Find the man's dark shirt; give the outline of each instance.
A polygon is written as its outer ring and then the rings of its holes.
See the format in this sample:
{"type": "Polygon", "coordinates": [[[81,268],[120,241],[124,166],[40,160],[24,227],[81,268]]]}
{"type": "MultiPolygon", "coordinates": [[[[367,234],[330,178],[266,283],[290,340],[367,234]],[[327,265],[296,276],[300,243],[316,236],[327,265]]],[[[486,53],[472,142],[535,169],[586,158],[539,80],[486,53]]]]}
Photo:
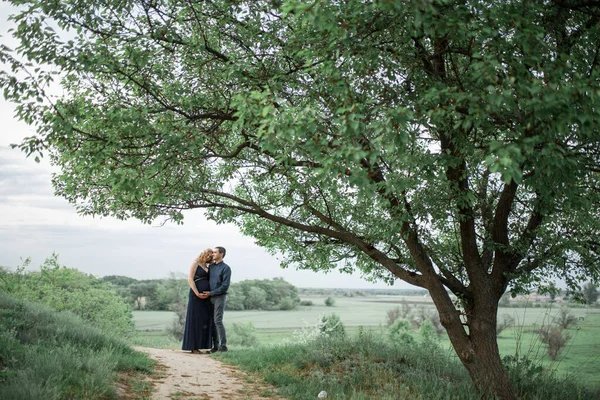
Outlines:
{"type": "Polygon", "coordinates": [[[210,294],[212,297],[227,294],[227,291],[230,285],[231,274],[231,270],[229,266],[222,261],[216,264],[210,265],[209,270],[209,276],[210,294]]]}

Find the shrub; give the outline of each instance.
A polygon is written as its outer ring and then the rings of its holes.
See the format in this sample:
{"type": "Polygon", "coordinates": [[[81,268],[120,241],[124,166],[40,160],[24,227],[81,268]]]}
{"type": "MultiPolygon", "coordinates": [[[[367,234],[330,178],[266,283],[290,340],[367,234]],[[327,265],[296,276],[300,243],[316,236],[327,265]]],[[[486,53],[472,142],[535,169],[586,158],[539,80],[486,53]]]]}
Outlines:
{"type": "Polygon", "coordinates": [[[513,326],[515,321],[514,317],[508,314],[503,314],[503,316],[502,321],[498,321],[496,331],[497,335],[499,335],[505,329],[513,326]]]}
{"type": "Polygon", "coordinates": [[[562,306],[559,311],[557,315],[553,320],[559,327],[563,329],[567,329],[577,323],[577,319],[570,311],[567,306],[562,306]]]}
{"type": "Polygon", "coordinates": [[[179,302],[171,306],[171,310],[176,314],[173,320],[171,327],[167,328],[167,332],[174,338],[179,341],[183,340],[186,319],[187,313],[187,303],[179,302]]]}
{"type": "Polygon", "coordinates": [[[328,307],[333,307],[335,304],[335,299],[330,296],[325,299],[324,304],[328,307]]]}
{"type": "Polygon", "coordinates": [[[598,399],[599,391],[587,389],[580,384],[577,379],[568,379],[561,375],[557,375],[555,371],[549,369],[543,368],[539,362],[534,362],[525,357],[505,356],[503,362],[518,399],[533,399],[558,400],[575,398],[580,399],[598,399]]]}
{"type": "Polygon", "coordinates": [[[539,381],[543,379],[543,368],[540,363],[535,363],[527,358],[509,355],[502,358],[502,360],[512,383],[517,390],[522,387],[529,386],[535,387],[539,381]]]}
{"type": "Polygon", "coordinates": [[[326,336],[335,337],[344,337],[346,333],[345,328],[338,315],[334,314],[321,316],[320,322],[321,322],[320,328],[320,332],[326,336]]]}
{"type": "Polygon", "coordinates": [[[393,343],[404,344],[409,344],[415,342],[411,332],[411,324],[408,320],[404,319],[397,319],[389,328],[389,335],[390,339],[393,343]]]}
{"type": "Polygon", "coordinates": [[[445,330],[442,325],[437,310],[426,308],[420,305],[417,309],[413,311],[414,315],[412,321],[416,328],[418,328],[426,321],[430,321],[438,335],[441,335],[445,330]]]}
{"type": "Polygon", "coordinates": [[[465,370],[453,357],[449,357],[447,352],[434,352],[416,347],[406,348],[391,345],[378,333],[363,328],[357,336],[334,337],[320,336],[310,343],[290,343],[280,346],[223,353],[217,353],[217,357],[231,363],[243,365],[243,368],[255,372],[279,388],[279,393],[287,398],[300,399],[315,399],[320,391],[327,391],[327,398],[342,399],[397,399],[401,398],[438,399],[454,399],[471,400],[480,399],[469,380],[465,370]],[[427,357],[426,362],[421,361],[427,357]]]}
{"type": "Polygon", "coordinates": [[[387,315],[386,324],[389,328],[398,318],[410,320],[410,316],[414,308],[404,300],[402,300],[401,305],[387,311],[387,315]]]}
{"type": "Polygon", "coordinates": [[[540,338],[540,341],[548,346],[547,352],[549,356],[552,360],[556,360],[558,356],[567,343],[572,337],[570,334],[563,332],[563,328],[560,326],[551,326],[538,330],[537,332],[540,338]]]}
{"type": "Polygon", "coordinates": [[[426,319],[421,325],[419,329],[418,334],[421,344],[427,347],[437,347],[439,341],[439,337],[431,321],[426,319]]]}
{"type": "Polygon", "coordinates": [[[312,301],[308,300],[302,300],[301,302],[300,300],[300,305],[303,306],[312,306],[314,305],[312,301]]]}
{"type": "Polygon", "coordinates": [[[400,307],[396,307],[392,309],[391,309],[386,312],[386,326],[391,326],[396,320],[400,318],[400,307]]]}
{"type": "Polygon", "coordinates": [[[247,347],[253,347],[258,345],[258,337],[256,331],[256,329],[251,321],[246,323],[233,323],[232,328],[228,332],[228,343],[232,345],[237,345],[247,347]]]}
{"type": "Polygon", "coordinates": [[[128,335],[135,331],[130,307],[122,297],[118,295],[111,284],[77,270],[63,266],[58,263],[58,258],[56,254],[45,260],[40,268],[40,272],[24,272],[24,268],[29,264],[29,259],[13,273],[5,271],[0,271],[0,290],[7,292],[20,299],[25,299],[45,304],[58,311],[68,311],[93,324],[106,332],[122,335],[128,335]]]}
{"type": "Polygon", "coordinates": [[[290,310],[294,309],[296,305],[295,304],[293,300],[291,298],[287,297],[288,298],[283,298],[280,302],[279,306],[281,310],[290,310]]]}

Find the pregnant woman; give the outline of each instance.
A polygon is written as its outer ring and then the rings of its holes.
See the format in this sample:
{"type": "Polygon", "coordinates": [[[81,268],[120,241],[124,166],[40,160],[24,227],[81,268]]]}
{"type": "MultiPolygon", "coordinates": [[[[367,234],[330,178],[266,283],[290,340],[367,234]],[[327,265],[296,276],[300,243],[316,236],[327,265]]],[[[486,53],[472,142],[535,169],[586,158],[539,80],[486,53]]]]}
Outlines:
{"type": "Polygon", "coordinates": [[[213,315],[212,306],[209,298],[203,299],[199,297],[200,293],[210,290],[208,277],[209,277],[208,267],[212,260],[212,249],[205,249],[194,261],[190,267],[188,281],[190,288],[188,304],[182,349],[190,351],[193,353],[200,353],[200,349],[210,349],[212,346],[212,325],[213,315]]]}

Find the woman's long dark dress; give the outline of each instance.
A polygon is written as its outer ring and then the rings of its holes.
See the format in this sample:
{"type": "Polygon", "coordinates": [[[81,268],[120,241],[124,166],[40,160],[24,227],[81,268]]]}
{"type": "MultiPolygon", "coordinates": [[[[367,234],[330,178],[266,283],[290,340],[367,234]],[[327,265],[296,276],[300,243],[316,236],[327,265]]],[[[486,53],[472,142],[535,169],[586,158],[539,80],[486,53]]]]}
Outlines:
{"type": "MultiPolygon", "coordinates": [[[[182,349],[185,350],[210,349],[212,346],[212,327],[213,313],[210,298],[205,299],[201,299],[196,296],[191,288],[189,294],[188,304],[182,349]]],[[[201,293],[210,290],[209,286],[208,273],[202,267],[198,266],[194,278],[197,290],[201,293]]]]}

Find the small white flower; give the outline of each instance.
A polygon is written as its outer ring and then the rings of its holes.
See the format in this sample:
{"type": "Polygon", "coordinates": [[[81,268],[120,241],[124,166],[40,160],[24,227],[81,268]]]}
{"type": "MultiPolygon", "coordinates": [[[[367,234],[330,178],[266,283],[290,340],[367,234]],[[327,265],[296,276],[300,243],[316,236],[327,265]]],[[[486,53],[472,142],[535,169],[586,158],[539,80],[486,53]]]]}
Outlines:
{"type": "Polygon", "coordinates": [[[327,392],[325,391],[321,391],[320,393],[319,391],[318,397],[319,399],[323,399],[327,398],[327,392]]]}

